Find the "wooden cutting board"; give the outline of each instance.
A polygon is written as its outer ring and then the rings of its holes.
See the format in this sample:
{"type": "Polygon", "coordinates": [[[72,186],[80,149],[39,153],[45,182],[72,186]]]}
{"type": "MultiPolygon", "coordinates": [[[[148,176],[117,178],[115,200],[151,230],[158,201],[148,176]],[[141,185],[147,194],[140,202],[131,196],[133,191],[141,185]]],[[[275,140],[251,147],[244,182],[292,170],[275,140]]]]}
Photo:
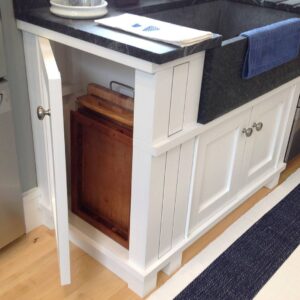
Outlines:
{"type": "Polygon", "coordinates": [[[126,96],[101,86],[94,84],[89,84],[87,90],[88,94],[78,98],[79,105],[102,115],[110,119],[127,126],[133,128],[133,109],[134,105],[133,98],[126,96]]]}

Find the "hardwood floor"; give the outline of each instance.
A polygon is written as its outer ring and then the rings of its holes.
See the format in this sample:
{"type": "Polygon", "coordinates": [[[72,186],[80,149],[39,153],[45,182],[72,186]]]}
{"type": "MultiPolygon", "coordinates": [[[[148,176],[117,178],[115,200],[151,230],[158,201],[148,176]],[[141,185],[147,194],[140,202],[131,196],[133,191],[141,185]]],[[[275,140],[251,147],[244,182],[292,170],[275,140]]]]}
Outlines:
{"type": "MultiPolygon", "coordinates": [[[[135,300],[140,298],[127,288],[127,284],[75,246],[71,244],[72,276],[72,284],[62,288],[59,283],[59,275],[56,254],[55,241],[53,232],[44,227],[39,227],[27,235],[14,242],[0,251],[0,300],[34,300],[38,299],[47,300],[74,299],[87,300],[104,300],[108,299],[113,300],[135,300]]],[[[268,188],[263,188],[239,207],[186,250],[183,255],[183,264],[186,263],[220,234],[231,224],[242,215],[256,203],[270,192],[268,188]]],[[[287,168],[281,176],[280,181],[284,181],[287,177],[300,167],[300,156],[289,163],[287,168]]],[[[159,273],[158,280],[158,286],[162,285],[169,277],[162,273],[159,273]]]]}

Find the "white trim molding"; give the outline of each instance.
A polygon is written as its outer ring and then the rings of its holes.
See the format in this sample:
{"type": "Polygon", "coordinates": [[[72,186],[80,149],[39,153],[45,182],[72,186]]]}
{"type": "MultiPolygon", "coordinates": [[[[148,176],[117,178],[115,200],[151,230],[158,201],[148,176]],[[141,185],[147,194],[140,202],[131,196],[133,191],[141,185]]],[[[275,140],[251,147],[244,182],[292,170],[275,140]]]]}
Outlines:
{"type": "Polygon", "coordinates": [[[52,212],[50,208],[43,205],[42,196],[41,192],[39,191],[38,186],[30,190],[23,193],[23,204],[24,210],[25,222],[26,234],[39,226],[44,225],[50,229],[53,229],[53,223],[52,212]]]}

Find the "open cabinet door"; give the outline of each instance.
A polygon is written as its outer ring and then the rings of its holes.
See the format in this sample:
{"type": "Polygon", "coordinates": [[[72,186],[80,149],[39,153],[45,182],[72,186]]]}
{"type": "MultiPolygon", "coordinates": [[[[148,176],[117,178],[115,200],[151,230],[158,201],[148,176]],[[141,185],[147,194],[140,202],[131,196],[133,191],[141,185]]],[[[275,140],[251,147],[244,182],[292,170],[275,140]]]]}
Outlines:
{"type": "Polygon", "coordinates": [[[70,271],[68,210],[65,151],[62,90],[61,78],[49,40],[28,33],[24,33],[24,43],[30,100],[35,149],[36,155],[38,185],[42,195],[43,200],[52,204],[52,211],[55,229],[60,273],[61,285],[69,284],[71,280],[70,271]]]}

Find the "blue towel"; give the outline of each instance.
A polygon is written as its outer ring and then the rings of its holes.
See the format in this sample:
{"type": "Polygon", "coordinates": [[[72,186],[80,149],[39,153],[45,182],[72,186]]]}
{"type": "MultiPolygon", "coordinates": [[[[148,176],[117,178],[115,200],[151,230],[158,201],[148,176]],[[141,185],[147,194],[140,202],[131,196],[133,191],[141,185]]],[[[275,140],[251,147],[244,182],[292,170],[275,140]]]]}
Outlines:
{"type": "Polygon", "coordinates": [[[299,54],[300,42],[300,18],[293,18],[289,19],[251,30],[240,34],[248,38],[248,48],[245,59],[242,74],[242,79],[248,79],[279,66],[296,58],[299,54]]]}

